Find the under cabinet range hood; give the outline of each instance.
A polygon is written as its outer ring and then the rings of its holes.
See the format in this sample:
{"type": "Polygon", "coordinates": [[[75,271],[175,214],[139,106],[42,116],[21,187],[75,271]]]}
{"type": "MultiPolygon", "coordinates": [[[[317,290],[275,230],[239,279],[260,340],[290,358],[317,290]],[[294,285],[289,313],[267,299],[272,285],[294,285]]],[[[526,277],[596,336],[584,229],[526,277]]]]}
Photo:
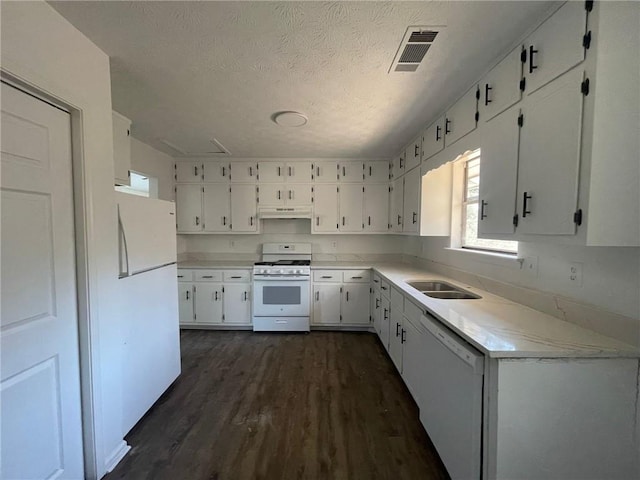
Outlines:
{"type": "Polygon", "coordinates": [[[310,206],[279,207],[270,207],[267,206],[258,208],[258,219],[312,219],[312,211],[310,206]]]}

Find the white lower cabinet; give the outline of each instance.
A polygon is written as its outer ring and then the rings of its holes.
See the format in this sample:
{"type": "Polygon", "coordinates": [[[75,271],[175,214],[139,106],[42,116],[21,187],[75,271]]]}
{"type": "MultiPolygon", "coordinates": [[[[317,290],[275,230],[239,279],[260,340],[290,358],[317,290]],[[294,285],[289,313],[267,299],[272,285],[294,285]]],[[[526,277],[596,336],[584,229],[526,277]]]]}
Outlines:
{"type": "Polygon", "coordinates": [[[312,297],[313,325],[369,325],[371,321],[370,312],[370,296],[372,290],[370,286],[371,270],[325,270],[320,269],[312,271],[313,280],[312,297]]]}
{"type": "Polygon", "coordinates": [[[340,324],[341,308],[341,284],[315,284],[313,291],[313,323],[319,325],[340,324]]]}
{"type": "Polygon", "coordinates": [[[231,284],[227,283],[224,287],[223,318],[224,324],[251,324],[251,284],[231,284]]]}
{"type": "Polygon", "coordinates": [[[209,283],[202,282],[194,286],[195,310],[195,314],[193,318],[196,323],[220,324],[223,320],[223,284],[209,283]]]}
{"type": "Polygon", "coordinates": [[[403,363],[404,319],[403,320],[404,304],[404,298],[402,293],[393,287],[391,287],[390,315],[389,330],[389,354],[399,373],[402,373],[403,363]]]}
{"type": "Polygon", "coordinates": [[[366,325],[370,323],[369,308],[370,287],[368,283],[364,284],[344,284],[341,304],[342,316],[342,324],[366,325]]]}
{"type": "Polygon", "coordinates": [[[179,309],[179,320],[180,324],[189,323],[194,323],[194,304],[193,293],[194,285],[190,282],[178,282],[178,291],[179,299],[178,303],[179,309]]]}

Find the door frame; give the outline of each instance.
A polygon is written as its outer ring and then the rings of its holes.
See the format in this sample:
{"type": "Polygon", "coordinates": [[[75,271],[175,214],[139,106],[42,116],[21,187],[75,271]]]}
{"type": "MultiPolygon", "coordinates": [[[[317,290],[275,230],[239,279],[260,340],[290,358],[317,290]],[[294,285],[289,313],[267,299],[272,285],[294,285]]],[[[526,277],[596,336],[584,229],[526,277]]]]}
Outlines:
{"type": "Polygon", "coordinates": [[[4,67],[0,69],[0,81],[18,89],[33,97],[70,114],[71,126],[72,186],[74,225],[78,344],[80,368],[80,382],[83,442],[83,458],[85,479],[98,479],[99,472],[97,453],[102,450],[102,440],[98,432],[102,432],[102,420],[100,411],[96,406],[95,400],[101,398],[99,376],[100,372],[99,343],[96,306],[91,298],[92,282],[90,282],[89,241],[89,233],[92,221],[89,215],[89,204],[88,189],[83,142],[83,111],[69,102],[52,94],[48,93],[42,88],[9,72],[4,67]]]}

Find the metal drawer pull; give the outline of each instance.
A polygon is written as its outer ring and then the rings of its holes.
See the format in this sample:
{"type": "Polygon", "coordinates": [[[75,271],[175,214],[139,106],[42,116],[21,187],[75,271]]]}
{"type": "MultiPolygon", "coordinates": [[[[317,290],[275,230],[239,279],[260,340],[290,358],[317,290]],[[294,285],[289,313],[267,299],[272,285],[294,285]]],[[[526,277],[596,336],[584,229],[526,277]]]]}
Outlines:
{"type": "Polygon", "coordinates": [[[196,216],[195,219],[195,224],[197,227],[200,223],[200,219],[199,216],[196,216]]]}
{"type": "Polygon", "coordinates": [[[419,148],[420,148],[418,144],[415,144],[414,147],[414,157],[417,157],[419,154],[419,148]]]}
{"type": "Polygon", "coordinates": [[[223,225],[226,226],[226,216],[223,216],[223,225]]]}
{"type": "Polygon", "coordinates": [[[406,330],[404,329],[402,329],[401,338],[401,342],[402,344],[406,342],[406,330]]]}
{"type": "Polygon", "coordinates": [[[388,311],[385,307],[384,309],[384,320],[387,320],[388,318],[388,311]]]}
{"type": "Polygon", "coordinates": [[[202,277],[202,278],[206,278],[209,279],[214,277],[211,275],[205,275],[203,276],[202,277]]]}
{"type": "Polygon", "coordinates": [[[360,276],[353,276],[350,278],[355,279],[361,279],[364,277],[360,276]]]}
{"type": "Polygon", "coordinates": [[[532,74],[534,70],[538,68],[538,66],[534,64],[534,59],[533,57],[535,53],[538,53],[538,50],[534,49],[534,45],[530,45],[532,46],[529,46],[529,73],[532,74]]]}
{"type": "Polygon", "coordinates": [[[487,216],[485,213],[485,207],[487,206],[487,202],[484,200],[482,200],[481,203],[480,220],[483,220],[488,217],[487,216]]]}
{"type": "Polygon", "coordinates": [[[442,138],[440,133],[442,128],[440,125],[437,125],[436,128],[436,142],[440,140],[442,138]]]}
{"type": "Polygon", "coordinates": [[[342,174],[344,178],[346,175],[346,171],[344,165],[342,168],[342,174]]]}
{"type": "Polygon", "coordinates": [[[189,300],[189,290],[187,290],[186,293],[186,300],[189,300]]]}
{"type": "Polygon", "coordinates": [[[401,225],[401,215],[398,215],[397,218],[397,224],[400,225],[401,225]]]}
{"type": "Polygon", "coordinates": [[[278,192],[277,197],[279,201],[281,198],[281,192],[279,189],[278,192]]]}
{"type": "Polygon", "coordinates": [[[252,176],[253,176],[253,170],[251,166],[249,168],[249,175],[252,176]]]}
{"type": "Polygon", "coordinates": [[[319,226],[320,221],[319,220],[319,216],[317,216],[316,219],[316,226],[319,226]]]}
{"type": "Polygon", "coordinates": [[[368,226],[372,225],[371,224],[371,216],[368,216],[368,226]]]}
{"type": "Polygon", "coordinates": [[[215,291],[214,293],[215,295],[214,300],[217,301],[218,299],[218,291],[215,291]]]}
{"type": "Polygon", "coordinates": [[[398,322],[396,325],[396,337],[400,336],[400,331],[399,333],[400,325],[398,322]]]}
{"type": "Polygon", "coordinates": [[[346,291],[346,301],[349,301],[349,291],[346,291]]]}
{"type": "Polygon", "coordinates": [[[321,278],[325,279],[329,279],[334,277],[332,276],[323,275],[322,277],[321,275],[321,278]]]}
{"type": "Polygon", "coordinates": [[[290,166],[288,167],[288,171],[290,178],[293,174],[292,173],[292,167],[290,166]]]}
{"type": "Polygon", "coordinates": [[[377,310],[380,307],[379,302],[380,301],[377,297],[375,300],[376,300],[375,307],[377,310]]]}
{"type": "Polygon", "coordinates": [[[180,278],[184,278],[184,275],[179,275],[176,277],[180,278]]]}
{"type": "Polygon", "coordinates": [[[226,175],[226,167],[224,166],[222,166],[222,176],[225,177],[226,175]]]}
{"type": "Polygon", "coordinates": [[[319,291],[316,291],[315,296],[316,301],[319,301],[319,291]]]}
{"type": "Polygon", "coordinates": [[[452,122],[447,118],[445,121],[445,134],[450,134],[451,132],[450,126],[452,122]]]}
{"type": "Polygon", "coordinates": [[[345,226],[345,218],[343,215],[342,220],[342,225],[345,226]]]}
{"type": "Polygon", "coordinates": [[[194,176],[198,176],[198,167],[196,166],[194,166],[194,176]]]}
{"type": "Polygon", "coordinates": [[[253,216],[251,216],[250,219],[250,225],[253,226],[253,216]]]}
{"type": "Polygon", "coordinates": [[[417,223],[417,213],[415,212],[413,212],[413,219],[412,223],[414,224],[417,223]]]}
{"type": "Polygon", "coordinates": [[[232,276],[229,278],[234,279],[240,279],[243,277],[239,276],[232,276]]]}
{"type": "Polygon", "coordinates": [[[244,300],[246,301],[248,297],[248,292],[245,291],[244,294],[244,300]]]}
{"type": "Polygon", "coordinates": [[[492,87],[490,87],[488,83],[486,84],[485,85],[485,106],[486,106],[493,101],[490,99],[489,98],[489,91],[493,90],[492,89],[492,87]]]}
{"type": "Polygon", "coordinates": [[[527,205],[528,201],[532,198],[532,196],[527,194],[529,193],[525,191],[523,194],[523,204],[522,217],[524,218],[529,214],[531,214],[531,211],[527,209],[527,205]]]}
{"type": "Polygon", "coordinates": [[[379,283],[379,280],[375,279],[374,280],[373,279],[374,283],[379,283]]]}
{"type": "Polygon", "coordinates": [[[387,287],[383,286],[381,286],[381,289],[386,290],[387,290],[387,287]]]}
{"type": "Polygon", "coordinates": [[[292,190],[289,190],[288,193],[288,198],[291,200],[293,198],[292,194],[292,190]]]}

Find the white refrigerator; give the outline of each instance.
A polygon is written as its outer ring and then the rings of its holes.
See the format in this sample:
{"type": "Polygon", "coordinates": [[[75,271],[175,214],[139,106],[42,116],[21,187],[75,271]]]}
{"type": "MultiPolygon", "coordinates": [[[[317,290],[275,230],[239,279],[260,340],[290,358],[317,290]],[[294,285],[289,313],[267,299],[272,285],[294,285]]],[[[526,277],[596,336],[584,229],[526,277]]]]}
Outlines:
{"type": "Polygon", "coordinates": [[[181,371],[178,310],[176,228],[175,203],[123,193],[116,192],[118,223],[119,262],[118,300],[121,307],[121,318],[123,345],[122,371],[123,421],[123,433],[127,433],[148,410],[179,375],[181,371]]]}

